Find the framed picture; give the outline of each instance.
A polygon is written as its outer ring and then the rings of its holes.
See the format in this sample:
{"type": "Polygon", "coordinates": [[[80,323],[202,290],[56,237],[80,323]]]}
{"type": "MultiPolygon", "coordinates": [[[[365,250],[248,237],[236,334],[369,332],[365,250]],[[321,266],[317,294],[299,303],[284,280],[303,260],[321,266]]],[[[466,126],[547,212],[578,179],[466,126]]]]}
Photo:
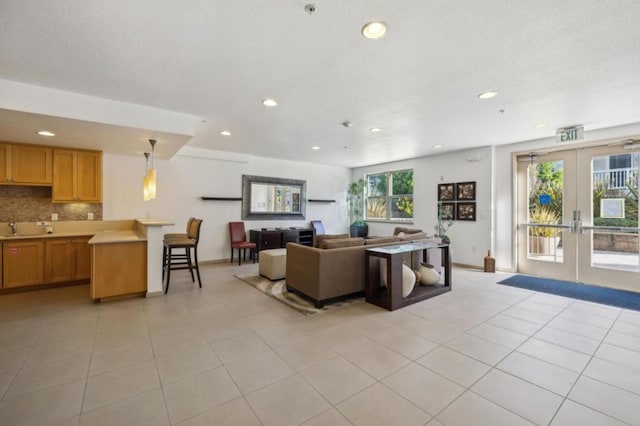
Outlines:
{"type": "Polygon", "coordinates": [[[446,183],[444,184],[438,184],[438,201],[455,201],[455,183],[446,183]]]}
{"type": "Polygon", "coordinates": [[[440,202],[439,205],[439,212],[438,212],[440,220],[446,221],[451,220],[455,220],[456,207],[455,209],[456,204],[452,202],[440,202]]]}
{"type": "Polygon", "coordinates": [[[467,200],[472,201],[476,199],[476,181],[472,182],[461,182],[456,184],[456,188],[457,198],[458,201],[465,201],[467,200]]]}
{"type": "Polygon", "coordinates": [[[460,221],[476,221],[476,202],[458,202],[457,204],[456,219],[460,221]]]}

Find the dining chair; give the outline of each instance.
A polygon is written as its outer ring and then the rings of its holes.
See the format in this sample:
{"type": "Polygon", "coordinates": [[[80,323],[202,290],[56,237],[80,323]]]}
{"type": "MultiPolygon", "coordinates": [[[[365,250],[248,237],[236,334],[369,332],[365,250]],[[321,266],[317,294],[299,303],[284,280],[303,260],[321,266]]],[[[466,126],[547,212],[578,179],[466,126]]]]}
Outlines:
{"type": "Polygon", "coordinates": [[[255,259],[256,243],[247,241],[244,222],[229,222],[230,243],[231,249],[231,262],[233,262],[233,257],[234,249],[238,249],[238,263],[240,266],[243,255],[246,261],[246,249],[250,249],[250,254],[255,264],[255,259]]]}

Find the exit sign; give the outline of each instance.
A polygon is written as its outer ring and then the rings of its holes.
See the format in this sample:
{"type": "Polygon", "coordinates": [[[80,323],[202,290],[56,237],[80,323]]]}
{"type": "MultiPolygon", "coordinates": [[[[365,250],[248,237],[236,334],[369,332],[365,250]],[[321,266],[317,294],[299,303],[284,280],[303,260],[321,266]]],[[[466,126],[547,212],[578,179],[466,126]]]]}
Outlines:
{"type": "Polygon", "coordinates": [[[576,126],[576,127],[560,129],[556,130],[556,143],[563,143],[579,141],[584,139],[584,126],[576,126]]]}

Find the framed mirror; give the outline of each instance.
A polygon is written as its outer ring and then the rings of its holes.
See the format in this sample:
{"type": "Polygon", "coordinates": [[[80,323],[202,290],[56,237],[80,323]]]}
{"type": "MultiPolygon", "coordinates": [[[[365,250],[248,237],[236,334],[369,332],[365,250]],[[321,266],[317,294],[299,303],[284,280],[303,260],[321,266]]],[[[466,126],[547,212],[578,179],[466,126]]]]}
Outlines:
{"type": "Polygon", "coordinates": [[[247,175],[243,175],[242,190],[242,220],[296,220],[305,219],[306,203],[306,181],[299,180],[247,175]]]}

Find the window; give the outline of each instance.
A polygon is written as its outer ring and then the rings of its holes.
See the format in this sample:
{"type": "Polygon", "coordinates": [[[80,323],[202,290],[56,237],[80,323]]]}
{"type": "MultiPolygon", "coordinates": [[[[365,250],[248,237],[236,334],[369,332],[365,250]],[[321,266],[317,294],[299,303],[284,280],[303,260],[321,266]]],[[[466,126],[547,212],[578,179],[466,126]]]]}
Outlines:
{"type": "Polygon", "coordinates": [[[366,176],[366,219],[373,219],[399,221],[413,219],[413,170],[401,170],[396,171],[373,174],[366,176]]]}
{"type": "Polygon", "coordinates": [[[609,156],[609,168],[613,170],[616,169],[623,169],[631,167],[631,154],[622,154],[620,155],[613,155],[609,156]]]}

